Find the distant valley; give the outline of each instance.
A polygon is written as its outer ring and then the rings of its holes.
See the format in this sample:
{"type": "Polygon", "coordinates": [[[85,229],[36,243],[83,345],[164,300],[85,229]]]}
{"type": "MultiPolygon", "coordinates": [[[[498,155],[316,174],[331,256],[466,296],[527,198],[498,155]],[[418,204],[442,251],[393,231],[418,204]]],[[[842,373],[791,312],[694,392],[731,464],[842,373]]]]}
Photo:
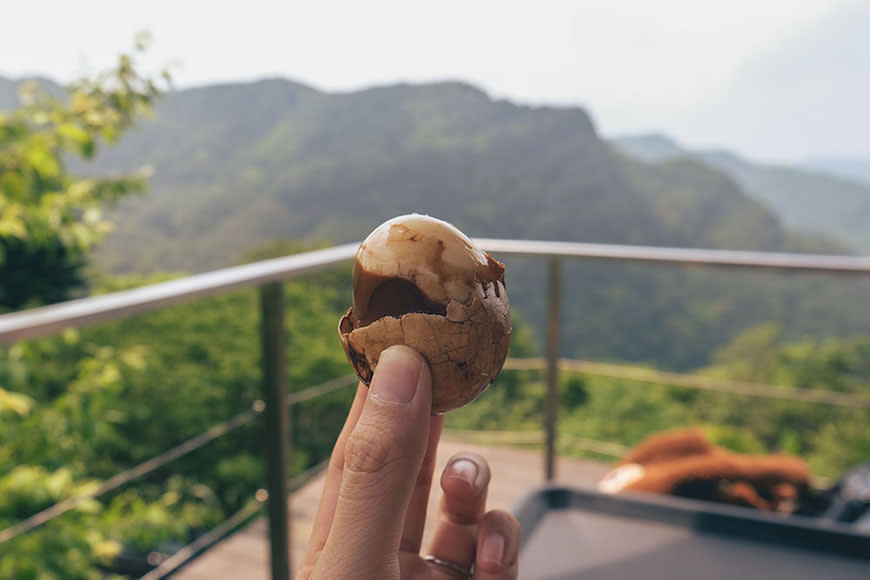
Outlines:
{"type": "Polygon", "coordinates": [[[800,166],[810,171],[820,172],[850,180],[857,181],[870,185],[870,159],[865,159],[853,157],[841,157],[832,156],[828,157],[819,157],[810,159],[802,163],[800,166]]]}

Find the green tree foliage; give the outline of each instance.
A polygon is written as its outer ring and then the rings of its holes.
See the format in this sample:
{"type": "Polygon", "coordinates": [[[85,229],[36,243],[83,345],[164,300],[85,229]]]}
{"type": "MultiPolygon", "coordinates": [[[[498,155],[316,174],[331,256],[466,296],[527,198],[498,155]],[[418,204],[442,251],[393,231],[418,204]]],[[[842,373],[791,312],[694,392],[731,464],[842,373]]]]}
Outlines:
{"type": "MultiPolygon", "coordinates": [[[[4,351],[0,364],[0,383],[28,396],[20,411],[8,410],[0,427],[0,529],[154,455],[250,407],[259,396],[258,294],[248,289],[52,338],[20,344],[4,351]]],[[[4,546],[1,574],[13,570],[18,578],[93,578],[120,553],[140,557],[150,551],[171,551],[243,506],[263,482],[262,437],[259,426],[251,424],[156,472],[4,546]],[[38,556],[48,545],[53,549],[50,559],[38,556]]],[[[867,412],[784,401],[774,401],[565,372],[563,376],[560,428],[565,452],[572,452],[570,436],[633,444],[652,432],[687,425],[704,424],[716,442],[744,452],[761,452],[785,449],[808,458],[816,474],[834,477],[868,455],[867,412]]],[[[777,328],[766,326],[751,330],[718,352],[716,365],[703,371],[721,377],[865,393],[869,391],[868,340],[781,343],[777,328]],[[755,350],[761,352],[749,371],[738,363],[755,350]]],[[[336,322],[350,300],[350,268],[343,267],[286,284],[288,363],[291,390],[299,390],[350,371],[337,337],[336,322]]],[[[450,427],[480,429],[540,429],[544,394],[541,372],[505,371],[478,401],[447,416],[450,427]]],[[[328,455],[351,399],[350,388],[299,405],[293,410],[294,472],[316,464],[328,455]]],[[[514,357],[531,356],[537,349],[528,325],[517,319],[512,340],[514,357]]],[[[166,278],[107,279],[101,291],[119,290],[166,278]]],[[[256,257],[271,257],[289,245],[256,251],[256,257]]]]}
{"type": "MultiPolygon", "coordinates": [[[[94,158],[100,142],[113,143],[150,109],[162,90],[157,82],[138,73],[132,55],[122,55],[115,68],[92,79],[85,79],[71,84],[64,99],[56,98],[33,81],[21,87],[21,107],[0,112],[0,311],[59,301],[85,286],[83,270],[87,253],[106,233],[109,224],[104,217],[104,206],[130,193],[145,190],[145,172],[109,177],[75,177],[66,169],[69,156],[87,159],[94,158]]],[[[143,38],[136,45],[137,52],[144,50],[147,39],[143,38]]]]}
{"type": "MultiPolygon", "coordinates": [[[[491,101],[467,86],[446,84],[431,92],[405,87],[332,100],[305,88],[266,82],[261,101],[228,87],[216,102],[204,91],[188,93],[195,106],[172,110],[158,122],[179,147],[169,155],[161,138],[147,145],[168,163],[160,209],[132,229],[136,253],[173,252],[198,267],[210,260],[228,260],[280,229],[305,235],[306,243],[279,241],[250,251],[241,262],[291,253],[336,233],[357,238],[384,217],[419,208],[420,199],[433,203],[430,210],[465,225],[491,234],[573,239],[579,232],[609,241],[760,245],[766,249],[792,249],[794,241],[758,204],[745,204],[729,184],[694,166],[651,171],[614,158],[583,115],[568,111],[530,111],[491,101]],[[147,243],[153,231],[183,230],[202,239],[181,253],[177,237],[157,247],[147,243]],[[740,217],[720,224],[716,207],[769,229],[747,233],[740,217]],[[265,104],[288,114],[282,123],[250,112],[265,104]],[[268,188],[256,199],[225,195],[246,188],[268,188]],[[688,193],[706,183],[716,184],[716,195],[692,197],[688,193]],[[185,205],[184,211],[165,213],[167,195],[185,205]],[[480,195],[468,196],[469,182],[480,195]]],[[[245,290],[0,350],[0,530],[158,454],[251,407],[261,395],[257,291],[245,290]]],[[[0,114],[0,308],[7,309],[62,300],[84,284],[82,265],[106,229],[105,206],[143,186],[142,175],[73,177],[67,167],[74,157],[91,158],[100,142],[112,142],[151,107],[160,90],[136,71],[132,60],[124,56],[112,74],[75,85],[65,100],[29,92],[22,108],[0,114]]],[[[566,268],[565,341],[588,357],[620,353],[626,358],[692,365],[745,328],[746,320],[785,320],[801,312],[807,329],[842,329],[847,314],[859,328],[866,323],[849,307],[864,288],[738,275],[730,280],[700,272],[651,274],[648,269],[585,264],[566,268]],[[835,306],[820,308],[822,297],[835,306]]],[[[263,481],[263,434],[258,421],[0,547],[0,578],[104,578],[123,557],[140,558],[149,551],[171,551],[246,504],[263,481]]],[[[783,449],[808,457],[817,473],[833,476],[870,454],[866,411],[695,392],[674,386],[564,373],[560,432],[630,445],[654,431],[699,423],[707,426],[715,440],[734,449],[756,452],[783,449]]],[[[705,373],[722,378],[861,393],[870,391],[870,343],[866,340],[798,340],[775,325],[749,331],[717,351],[705,373]]],[[[293,392],[350,373],[335,327],[350,301],[350,268],[342,267],[286,284],[288,381],[293,392]]],[[[544,391],[540,372],[506,371],[478,401],[448,416],[449,426],[480,429],[539,429],[544,391]]],[[[293,407],[294,473],[326,459],[352,398],[349,388],[293,407]]],[[[540,277],[529,263],[509,269],[511,295],[541,296],[540,277]]],[[[165,273],[149,277],[90,279],[91,290],[105,293],[170,278],[165,273]]],[[[516,318],[511,353],[522,358],[538,352],[531,326],[516,318]]],[[[531,297],[525,302],[526,321],[544,320],[531,297]]]]}
{"type": "MultiPolygon", "coordinates": [[[[870,439],[866,427],[870,421],[870,410],[865,409],[695,390],[670,384],[561,371],[559,419],[560,452],[585,455],[591,453],[571,444],[575,438],[634,445],[652,433],[676,428],[703,425],[712,441],[736,451],[748,453],[788,452],[805,458],[816,476],[834,480],[851,467],[870,460],[870,439]]],[[[781,341],[782,331],[774,325],[764,324],[751,328],[717,351],[715,364],[695,372],[720,379],[770,384],[788,388],[823,389],[870,396],[870,339],[865,337],[789,342],[781,341]]],[[[478,401],[447,416],[447,426],[464,429],[541,431],[543,424],[544,383],[541,371],[509,371],[500,376],[496,385],[478,401]],[[507,390],[501,381],[516,384],[507,390]]],[[[592,452],[593,458],[613,459],[592,452]]]]}
{"type": "MultiPolygon", "coordinates": [[[[146,171],[106,177],[76,177],[67,167],[72,160],[93,158],[101,143],[113,143],[151,109],[162,84],[138,73],[134,56],[146,49],[147,37],[138,38],[133,55],[122,55],[114,68],[92,78],[72,83],[63,98],[33,82],[22,84],[19,107],[0,112],[0,312],[59,301],[83,291],[86,284],[84,269],[89,252],[108,230],[104,208],[127,194],[144,191],[146,171]]],[[[123,419],[109,402],[121,393],[125,380],[142,369],[142,353],[135,347],[123,350],[78,340],[73,334],[36,345],[20,344],[2,351],[0,371],[0,524],[3,528],[66,497],[88,491],[94,484],[91,476],[116,465],[107,450],[120,439],[117,426],[123,419]],[[40,355],[46,355],[43,363],[34,362],[40,355]]],[[[3,546],[0,578],[100,578],[96,565],[110,563],[122,546],[91,521],[101,517],[99,502],[86,502],[62,520],[3,546]]]]}
{"type": "MultiPolygon", "coordinates": [[[[0,491],[0,529],[156,455],[249,408],[260,396],[259,308],[257,291],[245,290],[47,339],[22,343],[0,351],[0,383],[28,398],[21,412],[8,410],[0,423],[0,491]]],[[[172,551],[243,507],[263,484],[263,436],[259,419],[155,472],[0,547],[0,577],[31,578],[98,578],[100,566],[109,566],[120,553],[142,560],[149,551],[172,551]],[[51,545],[53,558],[42,561],[38,553],[51,545]],[[74,559],[82,564],[60,574],[74,559]]],[[[291,390],[299,390],[351,372],[335,329],[350,300],[350,268],[320,274],[286,284],[287,362],[291,390]]],[[[350,388],[293,407],[294,473],[316,464],[328,456],[353,395],[350,388]]],[[[121,290],[165,277],[113,279],[99,290],[121,290]]]]}
{"type": "MultiPolygon", "coordinates": [[[[866,426],[870,420],[870,410],[686,389],[675,386],[589,375],[582,378],[588,400],[574,409],[565,404],[561,424],[564,432],[583,437],[633,445],[651,433],[681,426],[706,425],[712,440],[735,450],[754,453],[784,451],[806,458],[816,475],[835,478],[857,463],[870,461],[870,441],[866,434],[866,426]]],[[[870,396],[870,338],[812,340],[780,342],[781,330],[766,323],[748,330],[717,352],[715,364],[698,372],[723,379],[761,383],[793,388],[830,390],[870,396]]],[[[563,396],[570,397],[571,389],[563,390],[563,396]]],[[[567,384],[577,379],[568,377],[567,384]]]]}

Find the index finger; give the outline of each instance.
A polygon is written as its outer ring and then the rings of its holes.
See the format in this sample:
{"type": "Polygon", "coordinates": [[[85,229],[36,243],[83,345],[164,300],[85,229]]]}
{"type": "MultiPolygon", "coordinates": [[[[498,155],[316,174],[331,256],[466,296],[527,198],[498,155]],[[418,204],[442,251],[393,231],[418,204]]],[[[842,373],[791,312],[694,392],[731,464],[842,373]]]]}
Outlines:
{"type": "Polygon", "coordinates": [[[345,445],[345,466],[331,529],[317,568],[325,578],[341,578],[395,577],[399,571],[398,550],[406,513],[426,453],[431,419],[431,375],[428,365],[418,352],[406,346],[393,346],[383,352],[377,365],[363,410],[345,445]]]}
{"type": "Polygon", "coordinates": [[[335,512],[344,468],[344,447],[350,433],[356,425],[363,408],[367,394],[367,387],[360,381],[346,420],[333,449],[329,462],[320,503],[314,521],[311,535],[305,557],[303,561],[303,566],[314,565],[326,542],[335,512]]]}
{"type": "Polygon", "coordinates": [[[429,429],[429,438],[425,457],[416,481],[413,493],[409,503],[400,544],[401,551],[415,554],[419,552],[422,542],[426,520],[428,504],[437,456],[437,452],[444,421],[444,415],[440,415],[431,417],[429,429]]]}

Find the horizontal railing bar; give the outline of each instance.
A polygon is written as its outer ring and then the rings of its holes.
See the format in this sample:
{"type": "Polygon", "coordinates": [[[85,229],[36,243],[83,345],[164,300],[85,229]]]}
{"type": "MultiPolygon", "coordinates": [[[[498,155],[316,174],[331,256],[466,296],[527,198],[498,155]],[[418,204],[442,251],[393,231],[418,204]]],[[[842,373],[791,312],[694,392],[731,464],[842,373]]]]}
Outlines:
{"type": "Polygon", "coordinates": [[[783,253],[664,247],[567,242],[478,238],[474,241],[493,254],[508,254],[599,259],[608,260],[737,267],[866,274],[870,272],[870,257],[834,255],[783,253]]]}
{"type": "MultiPolygon", "coordinates": [[[[249,521],[261,511],[268,496],[262,489],[254,500],[220,524],[211,530],[177,551],[144,576],[139,580],[155,580],[172,575],[200,554],[228,536],[249,521]]],[[[322,473],[328,465],[328,460],[324,460],[300,474],[292,477],[289,484],[291,492],[295,492],[322,473]]]]}
{"type": "Polygon", "coordinates": [[[81,327],[143,313],[184,302],[239,288],[267,283],[314,271],[353,258],[359,244],[347,244],[331,248],[262,261],[191,276],[180,279],[94,297],[85,298],[0,316],[0,345],[47,336],[58,333],[68,328],[81,327]]]}
{"type": "MultiPolygon", "coordinates": [[[[644,382],[652,382],[725,393],[863,408],[870,408],[870,398],[840,392],[811,389],[797,389],[774,385],[721,380],[696,375],[657,371],[649,369],[570,359],[560,359],[560,367],[566,370],[614,378],[644,382]]],[[[131,481],[143,476],[184,455],[189,453],[247,423],[263,410],[262,402],[256,401],[251,409],[221,423],[173,448],[107,480],[93,492],[68,498],[10,527],[0,531],[0,545],[71,510],[85,502],[98,497],[131,481]]],[[[353,375],[346,375],[288,395],[288,405],[294,405],[329,393],[354,384],[357,378],[353,375]]],[[[543,370],[547,361],[541,358],[510,358],[505,362],[504,370],[543,370]]],[[[537,442],[533,431],[509,433],[528,443],[537,442]]],[[[472,432],[452,431],[461,437],[472,432]]]]}
{"type": "Polygon", "coordinates": [[[189,544],[180,549],[143,576],[139,580],[157,580],[163,578],[176,571],[194,558],[249,521],[261,511],[264,503],[255,499],[228,518],[189,544]]]}
{"type": "Polygon", "coordinates": [[[20,535],[28,532],[60,516],[87,501],[94,499],[145,475],[193,451],[241,426],[248,423],[263,410],[262,402],[258,401],[250,409],[214,426],[208,430],[184,442],[179,445],[116,475],[106,480],[96,489],[88,493],[69,497],[5,529],[0,531],[0,545],[20,535]]]}
{"type": "Polygon", "coordinates": [[[444,436],[447,438],[455,438],[476,443],[482,442],[503,443],[532,444],[544,444],[544,433],[538,429],[514,430],[463,429],[457,429],[444,427],[444,436]]]}
{"type": "MultiPolygon", "coordinates": [[[[0,345],[51,335],[68,328],[80,327],[142,313],[229,290],[284,279],[351,259],[359,246],[354,243],[326,249],[248,264],[120,292],[77,300],[0,316],[0,345]]],[[[488,251],[498,254],[532,255],[700,265],[866,274],[870,272],[870,258],[849,256],[775,253],[543,241],[523,240],[509,240],[478,238],[477,242],[488,251]]]]}
{"type": "MultiPolygon", "coordinates": [[[[777,385],[718,379],[697,375],[660,371],[629,366],[568,359],[560,359],[560,367],[564,370],[605,377],[676,386],[693,389],[801,402],[870,409],[870,397],[828,390],[795,388],[777,385]]],[[[507,370],[544,370],[546,362],[544,358],[523,358],[521,359],[508,359],[503,367],[507,370]]]]}
{"type": "MultiPolygon", "coordinates": [[[[0,531],[0,544],[4,543],[60,516],[87,501],[91,500],[143,476],[175,460],[200,448],[210,442],[250,422],[264,410],[263,401],[254,401],[252,408],[214,426],[202,433],[162,453],[108,479],[92,492],[67,498],[20,522],[0,531]]],[[[288,398],[288,405],[294,404],[316,398],[350,385],[357,380],[355,375],[346,375],[291,394],[288,398]]]]}
{"type": "Polygon", "coordinates": [[[568,434],[560,433],[560,442],[582,450],[617,458],[622,457],[628,452],[629,447],[619,443],[585,438],[580,437],[568,434]]]}
{"type": "Polygon", "coordinates": [[[356,375],[347,375],[329,380],[319,385],[288,394],[287,403],[290,406],[312,399],[319,397],[332,392],[355,384],[359,380],[356,375]]]}
{"type": "MultiPolygon", "coordinates": [[[[545,432],[538,430],[479,430],[445,429],[445,436],[459,439],[468,442],[485,445],[543,445],[545,441],[545,432]]],[[[618,443],[585,438],[568,434],[560,433],[560,442],[580,449],[614,457],[621,457],[630,449],[626,446],[618,443]]]]}

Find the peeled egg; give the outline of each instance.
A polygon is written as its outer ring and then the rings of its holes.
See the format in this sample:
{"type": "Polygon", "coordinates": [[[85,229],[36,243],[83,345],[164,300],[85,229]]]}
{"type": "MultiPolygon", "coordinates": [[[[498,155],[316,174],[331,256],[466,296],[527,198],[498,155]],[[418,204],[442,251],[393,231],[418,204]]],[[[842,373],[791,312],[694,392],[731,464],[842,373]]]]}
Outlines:
{"type": "Polygon", "coordinates": [[[511,324],[508,299],[504,283],[504,267],[451,224],[429,216],[411,214],[394,218],[377,227],[360,245],[354,261],[352,306],[338,324],[341,342],[356,373],[365,384],[369,384],[382,352],[391,346],[406,345],[415,349],[429,362],[433,380],[432,413],[441,414],[471,402],[489,386],[501,369],[509,349],[511,324]]]}

